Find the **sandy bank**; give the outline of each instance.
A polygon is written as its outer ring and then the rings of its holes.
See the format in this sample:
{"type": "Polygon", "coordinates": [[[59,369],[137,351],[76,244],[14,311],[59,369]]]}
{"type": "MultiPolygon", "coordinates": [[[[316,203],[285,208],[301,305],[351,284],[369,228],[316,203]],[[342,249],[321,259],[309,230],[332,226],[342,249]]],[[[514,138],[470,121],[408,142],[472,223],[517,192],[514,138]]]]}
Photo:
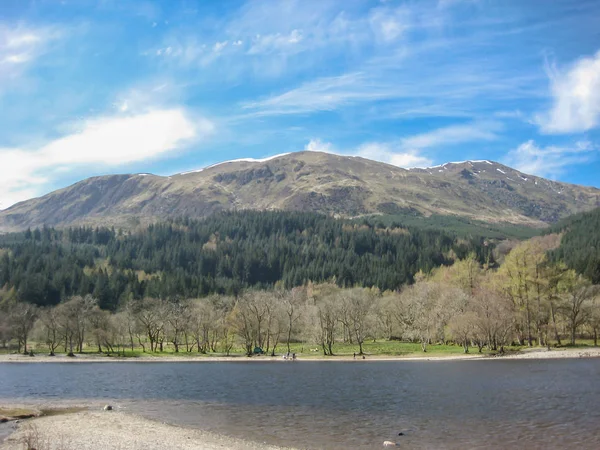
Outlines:
{"type": "Polygon", "coordinates": [[[534,348],[530,349],[524,349],[518,352],[505,355],[493,358],[494,359],[550,359],[573,358],[596,358],[600,357],[600,348],[553,348],[549,350],[545,348],[534,348]]]}
{"type": "Polygon", "coordinates": [[[94,410],[44,417],[22,421],[15,432],[0,446],[0,450],[12,450],[23,449],[26,441],[39,450],[85,450],[108,449],[131,450],[162,450],[166,449],[183,450],[203,450],[228,449],[251,450],[261,449],[268,450],[276,450],[281,448],[263,444],[240,440],[204,431],[177,427],[149,420],[119,411],[103,411],[95,406],[94,410]]]}
{"type": "MultiPolygon", "coordinates": [[[[549,350],[542,348],[523,349],[517,352],[509,352],[504,355],[493,356],[477,353],[476,349],[472,349],[472,353],[466,354],[438,355],[426,353],[407,356],[373,355],[367,355],[364,360],[359,357],[347,356],[339,356],[329,357],[312,355],[308,356],[299,355],[296,362],[327,361],[354,361],[358,363],[372,361],[443,361],[476,360],[525,359],[583,358],[589,358],[600,357],[600,348],[553,348],[549,350]]],[[[266,356],[257,356],[249,358],[244,356],[232,356],[228,357],[210,356],[144,356],[123,358],[92,354],[79,354],[74,357],[69,357],[62,355],[51,357],[41,354],[32,357],[18,354],[1,354],[0,363],[77,363],[92,362],[96,363],[113,362],[123,363],[132,362],[162,362],[166,363],[185,362],[270,362],[288,363],[279,356],[274,357],[266,356]]]]}

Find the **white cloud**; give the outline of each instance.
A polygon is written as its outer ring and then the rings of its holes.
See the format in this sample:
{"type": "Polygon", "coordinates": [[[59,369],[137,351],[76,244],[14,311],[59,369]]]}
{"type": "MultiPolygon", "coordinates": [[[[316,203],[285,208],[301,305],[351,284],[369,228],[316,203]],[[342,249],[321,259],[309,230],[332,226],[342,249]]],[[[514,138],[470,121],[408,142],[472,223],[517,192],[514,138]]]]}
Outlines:
{"type": "Polygon", "coordinates": [[[411,150],[403,151],[388,143],[381,143],[374,142],[361,145],[356,152],[357,155],[365,158],[383,162],[403,168],[424,167],[432,165],[432,160],[426,156],[420,155],[417,150],[411,150]]]}
{"type": "Polygon", "coordinates": [[[503,161],[507,165],[525,173],[537,175],[543,177],[555,178],[562,174],[567,167],[588,162],[594,159],[598,156],[598,148],[588,141],[578,141],[574,145],[566,147],[556,146],[539,147],[533,140],[529,140],[507,154],[503,161]]]}
{"type": "Polygon", "coordinates": [[[313,139],[305,146],[305,150],[326,152],[336,154],[362,157],[383,162],[405,168],[431,166],[433,162],[432,158],[422,153],[424,150],[454,145],[467,142],[492,140],[497,138],[495,132],[501,129],[501,124],[494,122],[475,123],[452,126],[436,129],[429,132],[403,138],[390,142],[370,142],[364,143],[354,149],[338,150],[331,143],[322,141],[318,139],[313,139]]]}
{"type": "Polygon", "coordinates": [[[113,167],[157,157],[179,148],[193,139],[201,139],[211,133],[214,127],[210,121],[200,118],[191,119],[182,109],[164,109],[131,116],[102,117],[84,121],[76,132],[53,141],[40,148],[31,150],[15,149],[0,149],[0,187],[2,208],[6,208],[15,202],[29,198],[40,193],[45,184],[49,182],[57,172],[69,170],[91,165],[113,167]]]}
{"type": "Polygon", "coordinates": [[[319,139],[311,139],[304,149],[306,151],[321,152],[330,153],[334,153],[332,150],[332,143],[324,142],[319,139]]]}
{"type": "Polygon", "coordinates": [[[548,70],[550,78],[553,101],[552,107],[548,113],[538,117],[537,120],[543,132],[552,133],[564,133],[583,132],[597,127],[600,123],[600,50],[592,57],[582,58],[577,61],[565,72],[561,72],[553,67],[548,70]]]}
{"type": "Polygon", "coordinates": [[[372,160],[378,161],[404,168],[419,167],[425,167],[432,164],[432,159],[419,154],[419,150],[411,150],[405,151],[396,144],[377,142],[370,142],[362,144],[357,148],[346,150],[339,150],[334,147],[332,143],[323,141],[319,139],[312,139],[306,145],[304,149],[306,151],[322,152],[346,156],[357,156],[372,160]]]}

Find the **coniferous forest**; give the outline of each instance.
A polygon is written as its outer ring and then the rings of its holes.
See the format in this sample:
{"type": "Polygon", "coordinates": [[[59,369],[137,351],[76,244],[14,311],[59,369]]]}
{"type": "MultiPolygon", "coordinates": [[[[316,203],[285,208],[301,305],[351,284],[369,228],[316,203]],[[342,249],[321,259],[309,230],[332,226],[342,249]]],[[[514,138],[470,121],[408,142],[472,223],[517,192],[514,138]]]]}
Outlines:
{"type": "Polygon", "coordinates": [[[72,228],[61,230],[46,228],[0,236],[0,287],[15,292],[19,300],[41,306],[54,305],[71,296],[91,294],[98,299],[101,308],[115,310],[129,299],[151,298],[195,298],[215,293],[235,296],[245,288],[269,289],[276,285],[287,289],[310,282],[334,281],[340,287],[362,286],[394,291],[411,282],[418,271],[426,272],[474,252],[480,263],[494,266],[492,244],[480,237],[463,238],[447,232],[395,225],[390,227],[339,220],[313,213],[243,211],[218,214],[202,221],[183,219],[151,225],[144,229],[132,232],[103,228],[72,228]]]}
{"type": "Polygon", "coordinates": [[[559,261],[564,261],[566,266],[585,276],[595,284],[600,284],[600,207],[592,211],[575,215],[554,226],[551,231],[558,232],[564,232],[560,247],[551,253],[551,259],[556,262],[559,261]]]}

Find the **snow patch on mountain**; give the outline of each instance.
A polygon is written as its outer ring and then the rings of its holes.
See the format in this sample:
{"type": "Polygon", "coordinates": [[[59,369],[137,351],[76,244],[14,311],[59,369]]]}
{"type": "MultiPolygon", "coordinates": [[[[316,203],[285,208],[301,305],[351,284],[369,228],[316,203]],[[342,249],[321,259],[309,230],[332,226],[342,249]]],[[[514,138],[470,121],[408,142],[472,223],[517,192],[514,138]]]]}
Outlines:
{"type": "Polygon", "coordinates": [[[183,172],[176,175],[185,175],[194,173],[198,173],[208,169],[213,168],[217,166],[230,163],[241,162],[245,162],[260,163],[265,162],[281,157],[285,156],[291,153],[284,153],[268,157],[259,159],[251,158],[243,158],[225,161],[213,164],[200,169],[184,172],[183,172]]]}
{"type": "Polygon", "coordinates": [[[440,168],[440,167],[444,169],[449,165],[455,165],[468,164],[472,166],[474,162],[475,163],[485,163],[491,165],[495,164],[494,163],[487,160],[467,160],[465,161],[461,161],[449,162],[438,165],[428,167],[425,169],[433,169],[440,168]]]}

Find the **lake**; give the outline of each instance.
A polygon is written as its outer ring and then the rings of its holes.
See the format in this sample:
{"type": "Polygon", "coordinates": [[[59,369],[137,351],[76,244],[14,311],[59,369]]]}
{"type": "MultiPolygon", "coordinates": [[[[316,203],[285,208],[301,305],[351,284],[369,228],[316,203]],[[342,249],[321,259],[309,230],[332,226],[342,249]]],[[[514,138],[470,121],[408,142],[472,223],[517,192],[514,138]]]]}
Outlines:
{"type": "Polygon", "coordinates": [[[0,364],[0,402],[51,402],[102,400],[147,417],[178,425],[203,429],[245,439],[310,449],[380,449],[384,440],[395,440],[405,448],[563,448],[600,449],[600,359],[567,359],[560,360],[426,361],[275,362],[87,363],[0,364]]]}

